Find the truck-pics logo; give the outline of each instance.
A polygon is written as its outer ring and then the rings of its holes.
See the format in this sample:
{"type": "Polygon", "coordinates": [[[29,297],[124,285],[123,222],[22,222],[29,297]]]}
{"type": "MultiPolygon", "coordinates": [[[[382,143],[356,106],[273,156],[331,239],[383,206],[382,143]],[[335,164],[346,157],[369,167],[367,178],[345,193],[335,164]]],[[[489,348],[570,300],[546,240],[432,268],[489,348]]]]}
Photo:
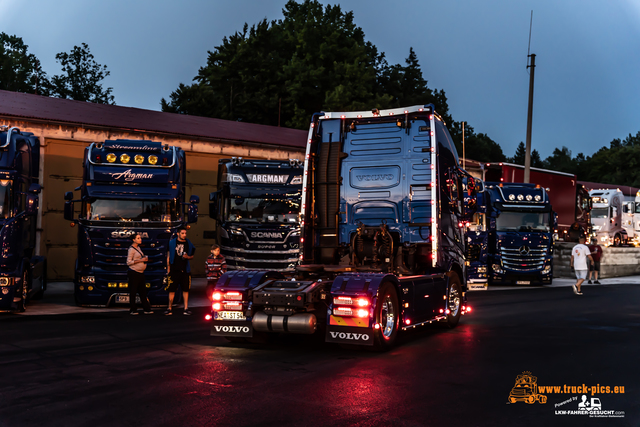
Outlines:
{"type": "Polygon", "coordinates": [[[290,175],[259,174],[247,174],[247,177],[250,183],[256,183],[277,184],[286,184],[290,175]]]}
{"type": "Polygon", "coordinates": [[[113,173],[109,173],[110,176],[116,180],[120,180],[122,177],[124,181],[132,181],[142,179],[152,179],[155,175],[151,173],[133,173],[131,169],[129,169],[123,172],[113,173]]]}
{"type": "Polygon", "coordinates": [[[266,238],[277,239],[282,239],[283,237],[283,233],[279,232],[251,232],[251,238],[266,239],[266,238]]]}
{"type": "Polygon", "coordinates": [[[510,403],[514,403],[521,401],[531,404],[538,402],[542,404],[547,403],[547,395],[538,394],[537,377],[533,376],[530,371],[526,371],[517,376],[515,384],[510,393],[508,399],[510,403]]]}
{"type": "Polygon", "coordinates": [[[572,395],[554,404],[555,415],[589,415],[589,418],[625,418],[625,411],[603,410],[601,398],[593,396],[599,394],[625,394],[625,386],[607,386],[599,384],[588,386],[584,384],[576,386],[570,385],[539,385],[537,377],[529,371],[525,371],[516,377],[515,384],[508,397],[508,403],[525,402],[529,404],[539,403],[543,404],[547,403],[547,395],[572,395]]]}

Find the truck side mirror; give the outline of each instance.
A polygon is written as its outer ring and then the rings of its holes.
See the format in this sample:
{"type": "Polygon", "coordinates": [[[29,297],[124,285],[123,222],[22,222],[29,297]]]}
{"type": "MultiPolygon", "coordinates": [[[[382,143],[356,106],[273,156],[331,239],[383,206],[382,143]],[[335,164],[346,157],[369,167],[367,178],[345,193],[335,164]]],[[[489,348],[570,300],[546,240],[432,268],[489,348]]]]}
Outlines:
{"type": "Polygon", "coordinates": [[[195,195],[192,195],[190,198],[190,203],[193,204],[198,204],[200,201],[199,196],[195,195]]]}
{"type": "Polygon", "coordinates": [[[36,215],[38,210],[39,204],[39,197],[37,193],[31,193],[31,192],[27,194],[26,201],[26,207],[25,214],[28,216],[32,216],[36,215]]]}
{"type": "Polygon", "coordinates": [[[69,192],[65,194],[65,199],[67,199],[66,203],[65,201],[64,210],[64,219],[70,221],[74,221],[74,202],[66,198],[68,194],[74,195],[70,192],[69,192]]]}
{"type": "Polygon", "coordinates": [[[188,208],[187,218],[187,222],[190,223],[196,223],[198,218],[198,209],[197,205],[193,204],[190,204],[188,208]]]}
{"type": "Polygon", "coordinates": [[[69,201],[73,200],[73,192],[65,192],[64,197],[64,199],[67,201],[69,201]]]}
{"type": "Polygon", "coordinates": [[[476,193],[482,193],[485,191],[485,187],[484,183],[481,179],[475,178],[475,187],[476,193]]]}
{"type": "Polygon", "coordinates": [[[209,198],[210,201],[209,206],[209,217],[213,219],[217,219],[218,215],[218,210],[219,198],[220,192],[219,191],[210,193],[209,198]]]}

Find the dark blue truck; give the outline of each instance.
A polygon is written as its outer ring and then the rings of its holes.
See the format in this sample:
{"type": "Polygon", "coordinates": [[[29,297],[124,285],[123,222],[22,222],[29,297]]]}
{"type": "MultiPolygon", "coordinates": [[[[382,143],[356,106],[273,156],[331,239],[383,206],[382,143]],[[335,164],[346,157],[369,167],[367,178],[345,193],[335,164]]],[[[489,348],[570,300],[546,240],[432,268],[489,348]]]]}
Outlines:
{"type": "Polygon", "coordinates": [[[2,126],[0,130],[0,241],[1,245],[0,268],[0,311],[17,311],[24,312],[29,298],[38,299],[42,296],[46,288],[46,259],[36,254],[36,238],[37,216],[41,187],[39,183],[40,151],[40,142],[32,133],[22,132],[15,127],[2,126]]]}
{"type": "Polygon", "coordinates": [[[286,278],[278,271],[230,271],[219,279],[213,294],[210,335],[226,337],[232,341],[261,339],[260,335],[272,333],[312,334],[319,330],[328,342],[374,346],[383,350],[393,345],[400,331],[439,321],[453,327],[467,311],[464,266],[464,202],[463,185],[472,190],[473,179],[461,168],[453,142],[443,122],[431,104],[400,109],[315,114],[312,120],[304,166],[301,213],[301,265],[297,267],[295,278],[286,278]]]}
{"type": "Polygon", "coordinates": [[[221,246],[221,253],[225,256],[228,270],[256,269],[289,272],[293,272],[299,263],[300,246],[300,207],[303,169],[302,162],[294,159],[285,161],[275,160],[252,160],[240,158],[219,159],[218,174],[218,191],[210,194],[210,217],[217,221],[217,241],[221,246]]]}
{"type": "Polygon", "coordinates": [[[468,225],[467,234],[467,279],[470,289],[486,289],[487,284],[547,285],[552,283],[553,269],[553,238],[555,215],[544,188],[534,184],[512,183],[486,183],[485,191],[477,194],[477,209],[468,225]]]}
{"type": "Polygon", "coordinates": [[[150,258],[145,272],[150,303],[155,306],[167,304],[166,277],[168,242],[179,226],[197,221],[198,196],[192,196],[189,204],[185,203],[186,164],[184,151],[180,148],[146,140],[108,140],[102,143],[93,143],[85,149],[83,183],[77,190],[81,192],[79,200],[73,200],[73,193],[67,191],[64,215],[78,230],[78,254],[75,267],[74,292],[76,304],[86,306],[106,306],[116,303],[129,303],[129,297],[126,258],[132,235],[137,232],[143,237],[142,250],[150,258]],[[81,203],[80,216],[74,218],[74,202],[81,203]]]}

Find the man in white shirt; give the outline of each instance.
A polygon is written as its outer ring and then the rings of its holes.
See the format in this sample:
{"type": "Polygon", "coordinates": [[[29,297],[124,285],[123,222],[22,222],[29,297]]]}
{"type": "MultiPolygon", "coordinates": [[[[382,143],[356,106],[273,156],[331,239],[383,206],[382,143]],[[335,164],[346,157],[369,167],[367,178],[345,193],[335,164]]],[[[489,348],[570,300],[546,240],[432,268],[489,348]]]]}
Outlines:
{"type": "Polygon", "coordinates": [[[588,274],[588,269],[587,258],[593,263],[593,259],[591,255],[588,247],[584,244],[586,240],[584,236],[580,236],[579,243],[573,247],[571,254],[571,267],[574,268],[577,280],[576,284],[572,285],[574,293],[578,295],[582,295],[581,286],[588,274]]]}

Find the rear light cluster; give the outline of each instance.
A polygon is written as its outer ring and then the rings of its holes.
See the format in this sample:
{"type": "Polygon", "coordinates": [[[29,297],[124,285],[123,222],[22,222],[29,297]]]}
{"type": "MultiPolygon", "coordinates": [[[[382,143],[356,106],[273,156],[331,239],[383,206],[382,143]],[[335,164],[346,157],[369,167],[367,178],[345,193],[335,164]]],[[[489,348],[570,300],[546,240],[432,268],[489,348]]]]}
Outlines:
{"type": "Polygon", "coordinates": [[[369,317],[369,313],[370,299],[364,297],[337,296],[333,298],[333,315],[344,317],[355,317],[364,318],[369,317]]]}
{"type": "Polygon", "coordinates": [[[243,296],[241,292],[234,291],[226,292],[215,291],[212,295],[213,304],[212,305],[212,310],[217,311],[228,310],[239,311],[243,311],[243,296]]]}

